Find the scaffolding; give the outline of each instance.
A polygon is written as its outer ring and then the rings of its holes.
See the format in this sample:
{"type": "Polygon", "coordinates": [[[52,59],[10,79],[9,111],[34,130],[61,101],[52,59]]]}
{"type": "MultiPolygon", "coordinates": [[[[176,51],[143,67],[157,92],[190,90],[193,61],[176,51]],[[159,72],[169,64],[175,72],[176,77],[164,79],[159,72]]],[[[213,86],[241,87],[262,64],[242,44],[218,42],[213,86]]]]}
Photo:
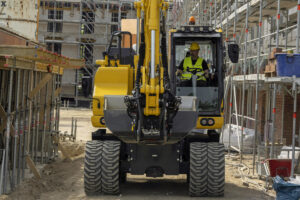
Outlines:
{"type": "MultiPolygon", "coordinates": [[[[237,151],[240,153],[240,161],[243,162],[243,153],[245,149],[243,143],[244,129],[249,128],[254,129],[254,138],[252,150],[253,154],[253,174],[256,164],[262,159],[275,158],[283,144],[288,143],[295,149],[296,141],[296,136],[300,139],[300,132],[297,134],[297,103],[297,94],[299,94],[300,78],[296,77],[284,77],[276,76],[276,72],[275,53],[299,53],[300,21],[300,1],[293,0],[289,1],[285,0],[205,0],[203,1],[174,1],[173,11],[172,9],[173,18],[177,21],[176,28],[187,24],[187,16],[194,16],[200,19],[197,25],[209,25],[217,29],[222,28],[225,45],[232,43],[237,43],[240,47],[240,58],[237,64],[232,63],[226,57],[226,71],[224,105],[225,105],[225,121],[230,128],[227,140],[229,144],[228,152],[237,151]],[[238,147],[231,146],[231,134],[236,134],[240,136],[238,147]],[[292,121],[291,130],[288,130],[286,124],[289,120],[292,121]],[[232,132],[231,125],[237,125],[237,133],[232,132]],[[287,100],[293,101],[292,106],[288,107],[287,100]],[[288,131],[292,132],[289,137],[287,134],[288,131]],[[264,149],[263,157],[261,149],[264,149]],[[185,18],[180,19],[184,14],[185,18]],[[287,137],[285,142],[283,137],[287,137]],[[278,127],[282,128],[277,131],[278,127]],[[281,109],[281,113],[277,112],[281,109]]],[[[293,151],[292,156],[293,161],[295,160],[295,151],[293,151]]],[[[292,176],[294,175],[294,168],[295,162],[293,162],[292,176]]]]}
{"type": "Polygon", "coordinates": [[[34,165],[39,164],[45,164],[55,160],[57,155],[59,136],[60,105],[61,79],[63,73],[63,69],[73,68],[75,66],[80,67],[84,65],[84,60],[72,59],[58,55],[37,47],[13,46],[0,46],[0,139],[1,137],[0,152],[1,167],[0,174],[0,194],[7,193],[15,188],[25,178],[25,171],[27,167],[39,178],[39,173],[34,165]]]}

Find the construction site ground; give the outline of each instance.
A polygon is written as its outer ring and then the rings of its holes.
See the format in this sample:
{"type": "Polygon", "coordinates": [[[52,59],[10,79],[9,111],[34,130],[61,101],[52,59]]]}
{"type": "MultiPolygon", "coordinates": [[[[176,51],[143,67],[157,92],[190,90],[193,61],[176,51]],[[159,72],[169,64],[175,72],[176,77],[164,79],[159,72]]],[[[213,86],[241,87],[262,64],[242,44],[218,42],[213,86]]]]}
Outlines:
{"type": "MultiPolygon", "coordinates": [[[[61,132],[68,131],[69,134],[71,130],[71,121],[72,117],[78,118],[77,139],[76,143],[66,141],[62,144],[73,159],[66,159],[60,154],[56,162],[46,165],[40,172],[42,178],[38,180],[34,177],[27,179],[14,190],[11,194],[1,196],[0,200],[5,199],[25,200],[33,199],[50,200],[65,199],[69,200],[96,199],[115,200],[156,199],[169,199],[176,200],[191,199],[188,195],[188,186],[185,175],[173,176],[169,176],[162,178],[147,178],[143,176],[135,176],[129,175],[127,179],[127,183],[121,186],[122,191],[120,195],[114,196],[101,195],[97,196],[87,197],[84,191],[83,169],[84,167],[84,148],[85,142],[91,139],[91,132],[95,130],[92,126],[90,121],[91,111],[87,109],[61,109],[61,115],[60,128],[61,132]]],[[[257,184],[243,184],[238,168],[239,160],[234,156],[226,156],[226,176],[225,195],[223,199],[233,200],[231,199],[264,200],[275,199],[275,193],[271,189],[267,192],[263,191],[264,181],[258,180],[250,174],[246,180],[257,184]]],[[[251,156],[245,156],[245,164],[251,168],[251,156]]],[[[242,168],[245,175],[252,169],[242,168]]],[[[221,198],[198,198],[201,199],[207,199],[212,200],[221,198]]]]}

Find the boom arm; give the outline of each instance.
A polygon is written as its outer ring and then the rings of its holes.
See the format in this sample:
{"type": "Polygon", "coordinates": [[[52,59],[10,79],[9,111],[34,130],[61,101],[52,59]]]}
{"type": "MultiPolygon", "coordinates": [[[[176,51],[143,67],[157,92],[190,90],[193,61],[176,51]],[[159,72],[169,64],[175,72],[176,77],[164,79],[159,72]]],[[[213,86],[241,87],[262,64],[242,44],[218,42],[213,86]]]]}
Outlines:
{"type": "Polygon", "coordinates": [[[137,7],[138,19],[142,9],[144,13],[143,21],[144,23],[144,28],[143,32],[145,40],[145,48],[142,48],[143,52],[140,53],[145,55],[143,65],[141,68],[141,75],[142,79],[141,84],[140,93],[145,94],[146,98],[146,102],[144,110],[144,116],[159,116],[161,111],[159,107],[159,95],[164,93],[164,83],[163,79],[164,69],[160,62],[161,59],[159,46],[160,42],[160,26],[161,12],[165,13],[168,6],[168,3],[162,0],[143,0],[135,3],[136,9],[137,7]]]}

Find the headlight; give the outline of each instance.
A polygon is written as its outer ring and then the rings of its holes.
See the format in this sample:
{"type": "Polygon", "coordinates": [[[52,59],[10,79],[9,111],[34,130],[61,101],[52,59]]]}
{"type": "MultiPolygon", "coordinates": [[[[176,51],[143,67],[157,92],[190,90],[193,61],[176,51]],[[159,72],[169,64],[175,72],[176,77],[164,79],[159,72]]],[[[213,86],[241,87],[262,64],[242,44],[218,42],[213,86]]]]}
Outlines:
{"type": "Polygon", "coordinates": [[[192,31],[194,31],[194,27],[190,27],[190,31],[194,32],[192,31]]]}
{"type": "Polygon", "coordinates": [[[214,119],[210,118],[209,120],[208,118],[208,124],[209,126],[213,126],[215,122],[214,123],[214,119]]]}
{"type": "Polygon", "coordinates": [[[205,118],[201,119],[200,124],[203,126],[207,126],[208,121],[206,120],[208,119],[205,118]]]}
{"type": "Polygon", "coordinates": [[[105,125],[105,121],[104,117],[101,117],[100,120],[100,124],[105,125]]]}

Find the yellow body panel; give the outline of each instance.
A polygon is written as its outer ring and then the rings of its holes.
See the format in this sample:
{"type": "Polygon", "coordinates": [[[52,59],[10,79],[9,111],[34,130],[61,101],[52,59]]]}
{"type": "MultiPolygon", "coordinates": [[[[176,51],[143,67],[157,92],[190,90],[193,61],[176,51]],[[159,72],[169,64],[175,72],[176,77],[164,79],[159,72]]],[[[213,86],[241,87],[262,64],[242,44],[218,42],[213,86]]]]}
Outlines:
{"type": "Polygon", "coordinates": [[[106,127],[100,123],[100,118],[104,116],[103,108],[104,102],[104,95],[129,95],[133,88],[133,69],[128,66],[123,67],[99,67],[96,73],[94,82],[93,107],[93,115],[91,119],[92,123],[94,127],[106,127]],[[98,106],[100,100],[100,109],[98,106]]]}
{"type": "Polygon", "coordinates": [[[100,127],[105,128],[106,127],[105,124],[101,124],[100,121],[101,118],[105,116],[92,116],[91,121],[92,121],[92,125],[95,127],[100,127]]]}
{"type": "Polygon", "coordinates": [[[197,124],[196,129],[211,129],[209,130],[216,129],[221,129],[224,123],[224,118],[223,116],[219,117],[214,117],[208,116],[210,117],[199,117],[197,121],[197,124]],[[213,126],[202,126],[200,123],[200,121],[204,118],[210,118],[214,119],[215,123],[213,126]]]}

